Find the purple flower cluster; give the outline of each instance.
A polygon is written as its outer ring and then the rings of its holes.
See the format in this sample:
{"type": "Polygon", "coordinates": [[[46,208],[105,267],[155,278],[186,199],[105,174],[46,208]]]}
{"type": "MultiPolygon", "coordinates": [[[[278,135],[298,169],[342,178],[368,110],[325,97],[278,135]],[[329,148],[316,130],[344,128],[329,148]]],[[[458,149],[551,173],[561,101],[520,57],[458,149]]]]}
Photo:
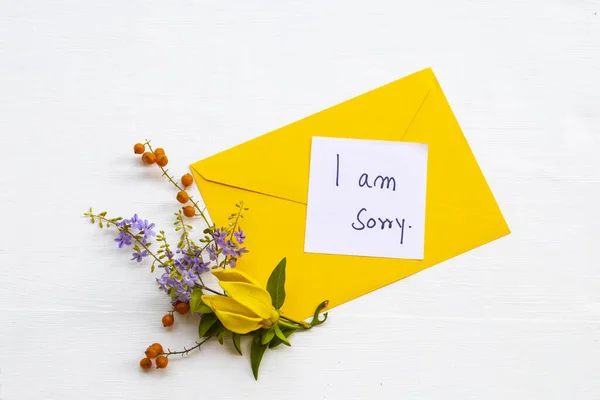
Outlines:
{"type": "Polygon", "coordinates": [[[125,245],[128,246],[132,244],[132,236],[123,232],[119,232],[118,237],[114,240],[118,242],[118,247],[121,248],[125,245]]]}
{"type": "MultiPolygon", "coordinates": [[[[211,262],[204,261],[201,249],[194,246],[179,250],[174,253],[166,247],[158,267],[163,268],[164,272],[157,280],[159,287],[171,297],[173,304],[177,301],[189,302],[194,287],[203,285],[200,275],[211,270],[211,262]]],[[[135,242],[140,243],[144,246],[134,247],[131,260],[141,262],[149,255],[149,251],[142,247],[148,245],[151,238],[156,236],[155,225],[135,214],[131,218],[122,220],[116,223],[119,230],[118,236],[114,239],[117,243],[119,248],[130,246],[135,242]]],[[[243,254],[248,252],[247,248],[241,246],[247,238],[242,230],[231,233],[223,229],[216,229],[212,234],[214,241],[206,249],[209,260],[220,266],[227,266],[234,267],[236,262],[243,254]],[[219,260],[220,255],[224,256],[224,260],[219,260]]]]}
{"type": "Polygon", "coordinates": [[[171,252],[167,254],[167,258],[173,262],[167,266],[161,263],[160,267],[165,268],[165,271],[157,281],[162,290],[171,295],[173,303],[177,301],[189,302],[192,291],[195,286],[203,284],[199,275],[210,270],[210,262],[203,262],[200,249],[186,252],[178,250],[175,255],[171,252]]]}
{"type": "Polygon", "coordinates": [[[217,228],[212,235],[215,240],[215,244],[208,247],[207,250],[209,254],[209,258],[213,261],[217,261],[217,249],[220,248],[223,255],[230,258],[227,259],[228,263],[233,268],[238,258],[242,257],[243,254],[249,251],[244,247],[239,246],[244,243],[246,237],[242,229],[233,233],[233,236],[237,242],[237,244],[230,239],[227,239],[228,233],[217,228]]]}
{"type": "MultiPolygon", "coordinates": [[[[154,233],[155,223],[150,223],[144,219],[139,218],[137,214],[134,214],[132,218],[119,221],[115,224],[120,228],[118,236],[114,239],[118,244],[119,248],[132,245],[134,236],[144,244],[147,244],[151,237],[157,236],[155,231],[154,233]]],[[[132,254],[133,258],[131,259],[140,262],[149,254],[145,249],[144,251],[137,251],[132,254]]]]}
{"type": "Polygon", "coordinates": [[[233,235],[238,243],[239,245],[243,244],[246,238],[245,234],[244,234],[243,230],[241,230],[234,232],[233,235]]]}
{"type": "MultiPolygon", "coordinates": [[[[161,277],[157,279],[160,288],[171,296],[172,302],[180,301],[187,302],[189,301],[194,287],[202,285],[200,275],[211,270],[211,262],[204,261],[201,250],[197,249],[177,250],[175,254],[171,252],[166,254],[169,262],[159,266],[165,270],[161,277]]],[[[221,254],[228,256],[225,260],[228,265],[234,267],[236,260],[249,251],[244,247],[239,247],[244,241],[246,237],[242,231],[235,232],[233,235],[238,244],[234,243],[231,239],[227,240],[228,232],[218,229],[213,232],[214,243],[206,248],[210,261],[218,262],[218,255],[221,254]]]]}
{"type": "Polygon", "coordinates": [[[142,241],[143,245],[147,243],[149,239],[156,236],[156,232],[154,232],[155,224],[151,223],[144,219],[140,218],[135,213],[131,219],[124,219],[116,223],[118,227],[128,226],[130,228],[136,229],[143,234],[142,241]]]}
{"type": "Polygon", "coordinates": [[[142,261],[144,257],[148,256],[148,251],[144,250],[145,251],[140,251],[132,253],[133,257],[131,260],[137,260],[135,261],[140,262],[142,261]]]}

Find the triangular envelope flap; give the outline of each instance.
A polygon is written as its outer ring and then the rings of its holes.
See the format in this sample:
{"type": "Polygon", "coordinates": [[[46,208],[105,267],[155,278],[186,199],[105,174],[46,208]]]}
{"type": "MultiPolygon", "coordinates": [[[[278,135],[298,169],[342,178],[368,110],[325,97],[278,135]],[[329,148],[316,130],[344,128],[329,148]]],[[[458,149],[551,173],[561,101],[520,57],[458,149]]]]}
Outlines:
{"type": "Polygon", "coordinates": [[[398,141],[402,138],[434,82],[430,70],[426,69],[368,92],[225,151],[195,163],[191,167],[205,179],[219,183],[306,204],[310,161],[311,137],[317,136],[398,141]]]}

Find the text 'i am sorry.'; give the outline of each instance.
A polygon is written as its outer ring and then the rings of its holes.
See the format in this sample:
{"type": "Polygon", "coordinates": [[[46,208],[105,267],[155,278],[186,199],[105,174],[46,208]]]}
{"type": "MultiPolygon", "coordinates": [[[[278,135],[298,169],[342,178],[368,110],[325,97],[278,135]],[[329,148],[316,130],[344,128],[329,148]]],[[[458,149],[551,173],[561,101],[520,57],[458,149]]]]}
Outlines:
{"type": "MultiPolygon", "coordinates": [[[[378,216],[371,212],[365,207],[361,207],[357,212],[354,221],[350,224],[354,230],[359,231],[372,229],[391,230],[396,230],[399,235],[399,243],[403,245],[405,229],[410,229],[413,227],[406,224],[405,219],[397,216],[378,216]]],[[[392,176],[386,176],[380,175],[375,172],[370,175],[368,172],[363,172],[356,180],[358,187],[368,190],[387,191],[396,191],[396,179],[392,176]]],[[[335,185],[339,188],[340,174],[340,155],[336,153],[336,178],[335,185]]]]}

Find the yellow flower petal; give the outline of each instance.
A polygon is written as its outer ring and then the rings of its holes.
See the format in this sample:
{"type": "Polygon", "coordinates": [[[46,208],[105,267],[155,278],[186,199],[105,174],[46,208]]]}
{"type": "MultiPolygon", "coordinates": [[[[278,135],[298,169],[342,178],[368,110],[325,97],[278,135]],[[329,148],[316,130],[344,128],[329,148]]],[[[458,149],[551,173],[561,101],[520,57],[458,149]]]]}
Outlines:
{"type": "Polygon", "coordinates": [[[202,298],[203,303],[207,305],[210,309],[214,311],[217,317],[225,327],[231,331],[242,334],[258,329],[263,326],[264,321],[256,315],[249,309],[228,296],[210,295],[204,295],[202,298]]]}
{"type": "Polygon", "coordinates": [[[272,303],[270,294],[265,290],[252,284],[241,282],[219,282],[220,286],[226,291],[228,295],[236,301],[252,311],[257,316],[263,319],[269,319],[272,317],[274,309],[272,303]]]}
{"type": "Polygon", "coordinates": [[[213,271],[213,275],[219,279],[219,281],[230,282],[243,282],[252,284],[261,287],[263,286],[257,282],[252,278],[250,276],[239,270],[234,268],[235,269],[229,269],[219,270],[213,271]]]}
{"type": "Polygon", "coordinates": [[[240,334],[245,334],[252,331],[259,329],[263,326],[261,318],[250,318],[239,314],[222,311],[217,309],[215,312],[218,318],[225,327],[226,328],[231,331],[240,334]]]}
{"type": "Polygon", "coordinates": [[[251,310],[238,302],[232,298],[227,296],[215,295],[203,295],[201,298],[203,303],[216,313],[217,311],[221,311],[243,315],[252,318],[257,318],[258,316],[251,310]]]}

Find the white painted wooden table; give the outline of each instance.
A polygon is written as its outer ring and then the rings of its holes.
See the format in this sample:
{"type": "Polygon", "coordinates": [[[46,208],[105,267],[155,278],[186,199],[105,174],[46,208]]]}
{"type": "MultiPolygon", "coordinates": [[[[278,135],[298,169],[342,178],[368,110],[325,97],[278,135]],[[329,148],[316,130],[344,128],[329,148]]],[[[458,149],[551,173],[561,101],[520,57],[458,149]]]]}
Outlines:
{"type": "Polygon", "coordinates": [[[229,398],[378,399],[600,399],[600,341],[600,2],[583,0],[475,1],[171,1],[0,1],[0,131],[3,171],[0,175],[0,397],[4,400],[47,399],[225,399],[229,398]],[[147,344],[157,341],[174,348],[194,342],[196,326],[191,317],[168,332],[159,323],[168,306],[147,268],[129,261],[129,253],[117,250],[111,235],[88,224],[80,215],[89,205],[123,216],[136,212],[168,229],[171,225],[169,213],[177,209],[172,190],[154,170],[141,168],[131,152],[132,144],[147,137],[168,150],[172,172],[183,173],[188,164],[427,66],[433,67],[514,234],[332,310],[327,326],[294,337],[293,346],[266,355],[258,383],[251,376],[249,361],[214,343],[184,360],[172,361],[167,370],[142,373],[137,364],[147,344]]]}

